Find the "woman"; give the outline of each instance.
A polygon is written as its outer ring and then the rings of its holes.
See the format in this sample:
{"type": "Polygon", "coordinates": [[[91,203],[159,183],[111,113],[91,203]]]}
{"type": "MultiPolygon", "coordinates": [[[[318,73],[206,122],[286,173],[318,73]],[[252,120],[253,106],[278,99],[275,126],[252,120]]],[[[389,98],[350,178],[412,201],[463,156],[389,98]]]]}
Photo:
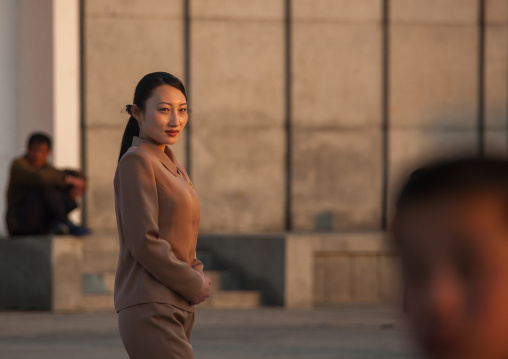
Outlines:
{"type": "Polygon", "coordinates": [[[179,79],[165,72],[156,72],[144,76],[136,87],[133,104],[125,107],[131,116],[125,130],[114,180],[116,213],[120,244],[120,253],[115,282],[115,307],[119,315],[119,331],[125,347],[131,359],[145,358],[193,358],[190,336],[194,320],[194,306],[205,300],[210,294],[210,279],[203,275],[203,265],[195,256],[200,215],[198,200],[192,184],[185,170],[168,146],[176,143],[188,120],[187,100],[184,86],[179,79]]]}

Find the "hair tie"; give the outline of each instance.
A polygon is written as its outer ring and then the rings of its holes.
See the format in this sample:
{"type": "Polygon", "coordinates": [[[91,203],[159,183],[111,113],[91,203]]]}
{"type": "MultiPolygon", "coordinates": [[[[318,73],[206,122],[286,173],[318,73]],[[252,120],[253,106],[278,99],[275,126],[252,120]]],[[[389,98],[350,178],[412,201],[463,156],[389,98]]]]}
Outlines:
{"type": "Polygon", "coordinates": [[[125,106],[125,109],[128,114],[132,116],[132,112],[131,111],[132,106],[133,105],[129,104],[125,106]]]}

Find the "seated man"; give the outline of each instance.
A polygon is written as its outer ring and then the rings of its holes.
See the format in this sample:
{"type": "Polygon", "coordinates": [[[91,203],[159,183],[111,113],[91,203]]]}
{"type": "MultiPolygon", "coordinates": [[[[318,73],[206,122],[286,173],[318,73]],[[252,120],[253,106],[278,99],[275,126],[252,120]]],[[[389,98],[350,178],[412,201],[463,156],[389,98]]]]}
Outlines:
{"type": "Polygon", "coordinates": [[[434,164],[413,173],[403,189],[397,203],[397,212],[393,225],[396,243],[402,260],[404,306],[415,339],[428,358],[439,359],[508,359],[508,161],[503,159],[464,159],[434,164]]]}
{"type": "Polygon", "coordinates": [[[11,165],[7,196],[7,208],[6,221],[9,234],[13,236],[26,235],[60,234],[85,235],[91,232],[86,228],[73,224],[68,218],[68,214],[77,207],[76,199],[81,197],[86,186],[86,181],[84,175],[76,171],[68,170],[59,170],[50,165],[47,161],[51,148],[51,140],[47,135],[40,133],[35,133],[30,136],[28,143],[27,153],[21,157],[15,159],[11,165]]]}

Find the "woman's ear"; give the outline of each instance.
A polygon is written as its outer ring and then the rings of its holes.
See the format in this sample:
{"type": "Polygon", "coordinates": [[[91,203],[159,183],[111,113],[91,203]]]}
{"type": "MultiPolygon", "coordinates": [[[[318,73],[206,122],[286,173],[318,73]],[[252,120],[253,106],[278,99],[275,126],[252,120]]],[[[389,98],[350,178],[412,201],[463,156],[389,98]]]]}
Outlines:
{"type": "Polygon", "coordinates": [[[142,120],[140,111],[139,107],[135,104],[133,104],[131,108],[131,112],[133,117],[139,122],[142,120]]]}

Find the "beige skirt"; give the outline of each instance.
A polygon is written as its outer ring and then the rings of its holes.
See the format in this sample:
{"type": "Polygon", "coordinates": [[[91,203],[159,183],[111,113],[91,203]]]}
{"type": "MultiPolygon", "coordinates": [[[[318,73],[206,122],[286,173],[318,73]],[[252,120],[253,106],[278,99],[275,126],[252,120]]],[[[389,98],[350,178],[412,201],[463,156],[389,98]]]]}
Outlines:
{"type": "Polygon", "coordinates": [[[195,313],[182,310],[168,303],[148,303],[136,305],[120,310],[118,314],[118,322],[120,335],[130,359],[193,359],[194,355],[190,340],[191,333],[194,322],[195,313]]]}

